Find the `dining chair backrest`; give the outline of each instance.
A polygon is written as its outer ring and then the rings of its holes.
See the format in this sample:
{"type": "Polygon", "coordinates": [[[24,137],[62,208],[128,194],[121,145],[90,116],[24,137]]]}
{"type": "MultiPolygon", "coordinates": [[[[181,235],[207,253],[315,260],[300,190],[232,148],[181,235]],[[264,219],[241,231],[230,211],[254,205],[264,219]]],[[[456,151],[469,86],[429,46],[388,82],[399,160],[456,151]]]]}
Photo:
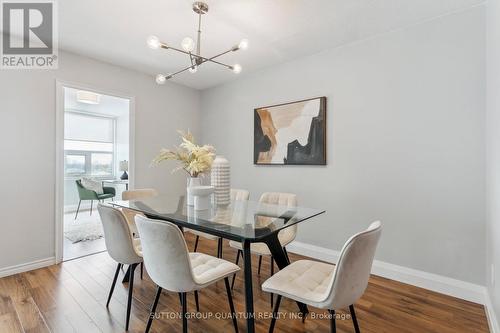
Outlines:
{"type": "Polygon", "coordinates": [[[132,264],[141,262],[142,260],[141,256],[136,252],[131,235],[127,220],[121,211],[118,209],[105,204],[99,204],[98,209],[103,227],[106,247],[109,254],[115,261],[124,264],[132,264]]]}
{"type": "Polygon", "coordinates": [[[177,226],[169,222],[152,219],[140,215],[136,215],[135,220],[141,240],[144,261],[149,275],[154,282],[161,287],[174,292],[187,292],[193,290],[196,285],[191,267],[188,249],[183,234],[177,226]]]}
{"type": "MultiPolygon", "coordinates": [[[[272,192],[266,192],[261,195],[259,202],[269,204],[291,207],[297,207],[297,195],[292,193],[272,192]]],[[[279,240],[286,243],[281,245],[285,246],[295,239],[297,232],[297,224],[296,224],[284,229],[279,232],[279,240]]]]}
{"type": "Polygon", "coordinates": [[[151,188],[144,188],[142,189],[138,189],[123,191],[122,194],[122,199],[124,200],[128,200],[141,199],[153,197],[158,196],[158,192],[155,189],[151,188]]]}
{"type": "Polygon", "coordinates": [[[363,294],[366,289],[370,275],[376,249],[382,230],[381,222],[377,221],[371,224],[366,230],[354,235],[347,241],[343,247],[330,284],[330,292],[326,302],[329,306],[328,309],[337,309],[346,307],[355,303],[363,294]]]}
{"type": "MultiPolygon", "coordinates": [[[[153,197],[158,196],[158,192],[152,188],[145,188],[141,189],[137,189],[124,191],[122,193],[122,200],[130,200],[145,199],[153,197]]],[[[133,234],[137,235],[137,229],[135,225],[135,217],[138,213],[137,211],[125,208],[122,208],[122,212],[123,212],[129,224],[129,227],[132,233],[133,234]]]]}
{"type": "Polygon", "coordinates": [[[259,202],[269,204],[285,206],[292,207],[296,207],[297,205],[297,197],[296,195],[291,193],[271,192],[266,192],[261,195],[259,202]]]}
{"type": "Polygon", "coordinates": [[[231,201],[248,201],[249,199],[249,191],[240,189],[231,189],[230,193],[231,201]]]}

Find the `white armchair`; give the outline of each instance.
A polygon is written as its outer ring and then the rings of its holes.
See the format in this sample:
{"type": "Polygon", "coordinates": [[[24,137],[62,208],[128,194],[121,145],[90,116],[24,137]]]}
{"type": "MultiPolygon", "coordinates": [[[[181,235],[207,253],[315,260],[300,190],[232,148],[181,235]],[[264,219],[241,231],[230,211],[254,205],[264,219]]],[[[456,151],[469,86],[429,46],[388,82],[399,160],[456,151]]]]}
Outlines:
{"type": "Polygon", "coordinates": [[[239,270],[238,266],[225,260],[201,253],[189,253],[183,234],[177,226],[169,222],[156,220],[137,215],[135,219],[143,246],[143,254],[146,267],[151,278],[157,285],[157,292],[153,303],[145,332],[149,332],[160,296],[163,288],[170,291],[181,293],[183,331],[187,333],[187,306],[186,293],[201,289],[223,279],[225,283],[230,309],[233,319],[233,323],[236,333],[238,332],[237,322],[228,277],[239,270]]]}
{"type": "Polygon", "coordinates": [[[376,249],[382,230],[381,223],[377,221],[373,223],[364,231],[353,236],[345,243],[336,266],[324,263],[308,260],[301,260],[293,263],[277,273],[263,283],[262,289],[267,292],[273,293],[278,295],[273,312],[273,316],[269,332],[273,332],[282,296],[322,309],[328,309],[331,316],[331,332],[336,332],[335,309],[349,307],[356,333],[360,332],[354,309],[354,304],[363,294],[367,286],[376,249]]]}
{"type": "MultiPolygon", "coordinates": [[[[106,247],[109,254],[118,264],[107,300],[106,307],[108,307],[113,293],[120,269],[124,265],[130,265],[129,272],[129,285],[126,320],[126,329],[128,331],[133,290],[134,276],[135,267],[143,262],[140,239],[133,239],[128,223],[124,215],[119,209],[99,203],[98,210],[102,222],[105,238],[106,247]]],[[[142,269],[141,276],[142,278],[142,269]]]]}

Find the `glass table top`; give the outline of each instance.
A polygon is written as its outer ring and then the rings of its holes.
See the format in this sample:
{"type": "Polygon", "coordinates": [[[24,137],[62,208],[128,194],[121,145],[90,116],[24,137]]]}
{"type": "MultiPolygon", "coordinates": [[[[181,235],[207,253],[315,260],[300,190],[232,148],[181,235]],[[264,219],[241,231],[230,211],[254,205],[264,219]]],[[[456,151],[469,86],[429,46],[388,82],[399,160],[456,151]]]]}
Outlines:
{"type": "Polygon", "coordinates": [[[151,198],[127,201],[116,201],[109,204],[118,207],[125,208],[144,213],[148,217],[169,221],[183,227],[204,232],[228,239],[239,241],[247,240],[257,241],[283,229],[312,218],[325,212],[325,210],[301,207],[290,207],[243,200],[239,201],[233,201],[227,206],[220,206],[212,205],[210,209],[200,211],[194,210],[194,207],[186,205],[185,196],[170,196],[166,195],[151,198]]]}

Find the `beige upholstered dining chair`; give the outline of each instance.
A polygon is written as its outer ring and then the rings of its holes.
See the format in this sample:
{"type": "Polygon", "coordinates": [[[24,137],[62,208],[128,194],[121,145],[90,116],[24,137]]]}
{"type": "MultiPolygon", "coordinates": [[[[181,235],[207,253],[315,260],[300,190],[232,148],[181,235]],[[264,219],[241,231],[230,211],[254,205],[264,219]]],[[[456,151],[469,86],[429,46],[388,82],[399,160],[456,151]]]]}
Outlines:
{"type": "MultiPolygon", "coordinates": [[[[159,195],[156,189],[150,188],[144,188],[142,189],[138,189],[123,191],[122,194],[122,200],[131,200],[144,199],[154,197],[159,195]]],[[[130,209],[123,208],[122,211],[126,218],[133,235],[137,235],[137,230],[135,225],[135,221],[134,219],[137,214],[142,214],[130,209]]]]}
{"type": "MultiPolygon", "coordinates": [[[[218,240],[217,258],[222,258],[223,246],[223,239],[219,237],[202,232],[194,230],[188,229],[188,231],[196,236],[194,248],[194,252],[196,253],[200,237],[211,240],[218,240]]],[[[230,193],[232,202],[237,201],[245,201],[249,200],[249,193],[247,190],[237,189],[231,189],[230,193]]]]}
{"type": "Polygon", "coordinates": [[[128,330],[129,325],[131,305],[133,292],[134,272],[137,265],[143,262],[140,239],[133,239],[126,219],[124,215],[119,209],[99,203],[98,207],[98,211],[100,215],[103,227],[106,247],[109,254],[118,264],[107,300],[106,307],[108,307],[113,293],[120,269],[124,265],[130,265],[129,272],[129,285],[126,320],[126,330],[128,330]]]}
{"type": "Polygon", "coordinates": [[[163,288],[170,291],[181,293],[183,332],[187,332],[187,304],[186,293],[199,290],[220,280],[224,280],[235,331],[238,332],[237,322],[228,277],[239,270],[238,266],[225,260],[201,253],[189,253],[183,234],[177,226],[169,222],[151,219],[138,215],[135,219],[143,246],[143,253],[146,267],[151,278],[157,285],[157,292],[151,310],[145,332],[147,333],[151,326],[159,299],[163,288]]]}
{"type": "Polygon", "coordinates": [[[377,221],[372,223],[366,230],[351,237],[343,247],[338,262],[336,266],[324,263],[308,260],[300,260],[293,263],[281,270],[263,283],[262,289],[267,292],[273,293],[278,295],[274,309],[269,333],[273,332],[282,296],[322,309],[328,309],[331,316],[331,332],[336,332],[335,309],[349,307],[356,333],[360,332],[354,309],[354,304],[363,294],[367,286],[376,249],[382,230],[381,223],[377,221]]]}
{"type": "MultiPolygon", "coordinates": [[[[267,204],[271,204],[292,207],[297,207],[297,196],[291,193],[267,192],[261,195],[259,202],[267,204]]],[[[258,273],[260,275],[262,260],[262,256],[269,256],[271,260],[271,275],[274,275],[274,261],[268,246],[264,243],[252,243],[250,246],[251,252],[259,256],[258,273]]],[[[297,224],[281,230],[278,234],[278,238],[287,256],[286,247],[289,244],[295,239],[297,231],[297,224]]],[[[236,264],[238,264],[240,255],[243,259],[242,245],[240,242],[230,241],[228,245],[238,250],[237,253],[236,264]]],[[[233,276],[232,284],[231,287],[233,288],[235,280],[235,276],[233,276]]],[[[271,293],[271,306],[273,302],[273,298],[271,293]]]]}

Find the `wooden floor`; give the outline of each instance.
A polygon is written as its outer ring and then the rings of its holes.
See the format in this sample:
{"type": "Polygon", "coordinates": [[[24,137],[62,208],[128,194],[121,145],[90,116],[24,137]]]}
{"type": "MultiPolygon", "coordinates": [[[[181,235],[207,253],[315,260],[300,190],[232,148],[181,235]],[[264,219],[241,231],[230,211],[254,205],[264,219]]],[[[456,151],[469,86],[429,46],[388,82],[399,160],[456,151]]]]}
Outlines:
{"type": "MultiPolygon", "coordinates": [[[[105,306],[106,299],[116,265],[106,252],[49,267],[0,279],[0,332],[124,332],[127,285],[118,284],[108,310],[105,306]]],[[[441,333],[476,332],[489,332],[483,306],[378,277],[372,276],[368,289],[356,306],[361,332],[381,333],[386,332],[437,332],[441,333]]],[[[229,311],[224,283],[220,282],[200,292],[200,316],[206,317],[189,319],[189,332],[234,332],[231,320],[213,318],[217,313],[225,315],[229,311]]],[[[133,332],[143,332],[156,287],[147,276],[141,281],[137,275],[134,287],[134,297],[130,329],[133,332]]],[[[283,300],[281,310],[288,315],[287,319],[278,320],[275,332],[329,332],[329,322],[327,318],[317,319],[308,318],[304,324],[298,319],[290,319],[290,315],[297,314],[296,304],[288,300],[283,300]]],[[[175,316],[180,310],[178,294],[163,292],[157,311],[163,311],[163,318],[154,321],[151,332],[181,332],[181,320],[168,317],[175,316]]],[[[265,317],[271,313],[269,295],[260,291],[260,284],[269,276],[269,260],[264,260],[260,277],[256,271],[257,261],[254,256],[254,289],[256,314],[265,317]]],[[[239,273],[234,290],[236,311],[244,312],[243,284],[239,273]]],[[[214,241],[200,240],[199,251],[214,254],[217,248],[214,241]]],[[[354,332],[350,318],[337,320],[338,332],[354,332]]],[[[257,332],[267,332],[270,321],[269,317],[256,320],[257,332]]],[[[224,257],[233,261],[236,253],[225,244],[224,257]]],[[[196,316],[193,295],[188,295],[188,309],[196,316]]],[[[316,316],[327,314],[322,310],[309,308],[316,316]]],[[[239,319],[240,332],[245,332],[245,320],[239,319]]],[[[187,235],[189,245],[192,250],[193,238],[187,235]]],[[[291,255],[291,260],[298,260],[299,256],[291,255]]]]}

